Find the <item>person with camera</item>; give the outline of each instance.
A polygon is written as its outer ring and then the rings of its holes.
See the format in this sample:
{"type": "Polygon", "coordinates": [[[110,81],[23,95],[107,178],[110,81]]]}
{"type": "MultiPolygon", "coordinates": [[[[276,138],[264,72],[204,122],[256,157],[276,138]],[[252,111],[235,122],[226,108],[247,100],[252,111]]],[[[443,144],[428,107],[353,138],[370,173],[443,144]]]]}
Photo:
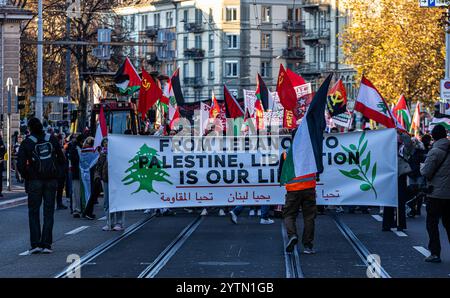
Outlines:
{"type": "Polygon", "coordinates": [[[428,249],[430,250],[431,255],[426,258],[424,262],[441,263],[440,254],[441,250],[439,230],[439,222],[441,218],[450,243],[450,160],[449,156],[450,148],[450,142],[447,138],[447,132],[444,126],[440,125],[436,125],[431,132],[434,141],[433,145],[420,169],[421,174],[426,178],[428,187],[426,191],[427,195],[426,212],[427,210],[426,223],[427,230],[429,237],[428,249]]]}

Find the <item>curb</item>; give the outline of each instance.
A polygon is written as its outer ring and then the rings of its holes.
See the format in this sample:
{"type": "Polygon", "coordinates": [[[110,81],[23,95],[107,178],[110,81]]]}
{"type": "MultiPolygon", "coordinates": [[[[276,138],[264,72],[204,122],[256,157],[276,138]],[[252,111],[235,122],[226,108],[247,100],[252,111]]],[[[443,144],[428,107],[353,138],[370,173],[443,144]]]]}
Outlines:
{"type": "Polygon", "coordinates": [[[8,209],[11,208],[22,205],[27,204],[27,200],[28,200],[27,196],[23,197],[21,197],[14,199],[9,200],[2,202],[0,202],[0,210],[8,209]]]}

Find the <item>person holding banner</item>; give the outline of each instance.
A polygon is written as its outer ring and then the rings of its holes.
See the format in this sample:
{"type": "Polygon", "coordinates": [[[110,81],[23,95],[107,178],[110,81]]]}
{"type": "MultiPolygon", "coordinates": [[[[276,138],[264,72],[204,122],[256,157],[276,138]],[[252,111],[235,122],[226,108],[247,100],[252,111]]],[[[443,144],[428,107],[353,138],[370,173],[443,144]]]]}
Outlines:
{"type": "Polygon", "coordinates": [[[101,143],[102,149],[95,169],[96,175],[100,178],[102,185],[104,193],[104,209],[106,214],[107,220],[107,224],[101,229],[104,231],[121,231],[125,228],[123,227],[124,221],[124,212],[119,212],[109,213],[109,200],[108,177],[108,171],[107,148],[108,141],[105,137],[101,143]]]}

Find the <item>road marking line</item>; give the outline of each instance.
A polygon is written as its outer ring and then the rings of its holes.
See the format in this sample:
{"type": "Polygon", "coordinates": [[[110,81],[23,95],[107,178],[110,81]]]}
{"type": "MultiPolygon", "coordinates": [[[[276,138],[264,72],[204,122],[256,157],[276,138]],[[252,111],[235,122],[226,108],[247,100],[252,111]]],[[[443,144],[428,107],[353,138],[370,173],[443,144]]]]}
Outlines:
{"type": "Polygon", "coordinates": [[[383,218],[379,215],[372,215],[373,218],[379,222],[382,222],[383,218]]]}
{"type": "Polygon", "coordinates": [[[395,233],[397,236],[402,237],[406,237],[409,236],[405,233],[401,231],[397,231],[396,229],[392,228],[391,231],[395,233]]]}
{"type": "Polygon", "coordinates": [[[78,233],[88,228],[90,226],[83,226],[79,227],[73,230],[66,233],[64,234],[69,235],[73,235],[78,233]]]}
{"type": "Polygon", "coordinates": [[[98,219],[100,222],[102,220],[106,220],[107,217],[105,216],[98,219]]]}
{"type": "Polygon", "coordinates": [[[27,204],[28,200],[28,197],[26,196],[22,197],[21,197],[5,201],[0,203],[0,210],[3,210],[11,208],[18,206],[27,204]]]}
{"type": "Polygon", "coordinates": [[[413,246],[414,250],[415,249],[419,252],[426,257],[430,256],[431,254],[427,249],[422,246],[413,246]]]}

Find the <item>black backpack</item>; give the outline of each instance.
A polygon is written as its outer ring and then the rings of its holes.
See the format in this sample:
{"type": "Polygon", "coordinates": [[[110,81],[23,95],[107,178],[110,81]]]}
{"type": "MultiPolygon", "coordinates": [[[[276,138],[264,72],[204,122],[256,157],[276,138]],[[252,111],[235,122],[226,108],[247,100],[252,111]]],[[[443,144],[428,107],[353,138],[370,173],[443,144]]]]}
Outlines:
{"type": "Polygon", "coordinates": [[[34,148],[32,152],[32,166],[35,172],[40,179],[50,179],[58,177],[58,169],[55,161],[56,161],[55,149],[54,148],[50,141],[50,135],[46,133],[44,139],[39,139],[34,136],[29,136],[29,139],[35,143],[34,148]]]}

